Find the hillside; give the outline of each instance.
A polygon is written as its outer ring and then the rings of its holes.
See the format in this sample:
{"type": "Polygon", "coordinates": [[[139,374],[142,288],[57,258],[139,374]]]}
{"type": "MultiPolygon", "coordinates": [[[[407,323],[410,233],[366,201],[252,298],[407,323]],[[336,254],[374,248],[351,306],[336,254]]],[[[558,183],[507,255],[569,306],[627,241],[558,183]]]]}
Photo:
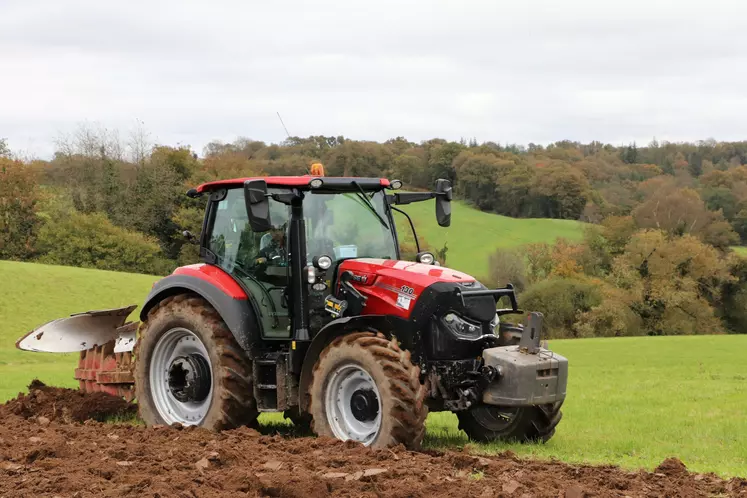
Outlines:
{"type": "MultiPolygon", "coordinates": [[[[549,219],[518,219],[480,211],[462,202],[452,202],[452,225],[446,229],[438,226],[435,216],[435,203],[431,201],[401,206],[415,222],[419,237],[425,239],[433,248],[439,248],[448,243],[447,265],[478,277],[488,274],[488,257],[496,248],[516,246],[529,243],[544,242],[551,243],[560,237],[572,240],[580,240],[583,235],[583,223],[571,220],[549,219]]],[[[398,231],[402,234],[409,233],[411,229],[403,216],[397,214],[398,231]]]]}

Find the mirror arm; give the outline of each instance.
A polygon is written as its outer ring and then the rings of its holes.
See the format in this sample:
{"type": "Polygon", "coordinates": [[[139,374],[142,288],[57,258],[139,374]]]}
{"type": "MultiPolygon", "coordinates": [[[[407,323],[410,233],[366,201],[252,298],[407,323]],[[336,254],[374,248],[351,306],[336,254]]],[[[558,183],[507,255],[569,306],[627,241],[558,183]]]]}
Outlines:
{"type": "Polygon", "coordinates": [[[397,205],[404,205],[409,204],[415,202],[419,202],[429,200],[435,198],[438,194],[434,192],[409,192],[405,193],[399,193],[387,196],[388,201],[392,204],[397,205]]]}

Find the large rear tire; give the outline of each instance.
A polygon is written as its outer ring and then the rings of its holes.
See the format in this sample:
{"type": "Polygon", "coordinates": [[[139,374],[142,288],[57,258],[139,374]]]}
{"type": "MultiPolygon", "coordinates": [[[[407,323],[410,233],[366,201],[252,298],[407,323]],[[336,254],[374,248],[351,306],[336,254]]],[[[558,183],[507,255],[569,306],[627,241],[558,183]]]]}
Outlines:
{"type": "Polygon", "coordinates": [[[463,412],[457,412],[459,423],[459,428],[464,431],[471,440],[482,442],[502,441],[507,442],[538,442],[545,443],[554,435],[556,427],[562,417],[561,407],[562,403],[556,403],[531,407],[512,408],[481,404],[463,412]]]}
{"type": "Polygon", "coordinates": [[[425,402],[426,390],[420,382],[420,369],[411,362],[409,351],[401,350],[396,340],[389,340],[382,333],[358,332],[335,339],[321,354],[315,365],[310,390],[310,412],[313,418],[312,426],[315,434],[346,440],[357,440],[368,446],[379,448],[400,444],[413,449],[420,448],[425,432],[425,420],[428,410],[425,402]]]}
{"type": "Polygon", "coordinates": [[[147,425],[169,424],[197,425],[213,430],[229,429],[253,423],[258,415],[252,389],[252,365],[218,313],[207,301],[194,295],[183,294],[165,298],[151,310],[140,328],[135,350],[135,389],[141,417],[147,425]]]}

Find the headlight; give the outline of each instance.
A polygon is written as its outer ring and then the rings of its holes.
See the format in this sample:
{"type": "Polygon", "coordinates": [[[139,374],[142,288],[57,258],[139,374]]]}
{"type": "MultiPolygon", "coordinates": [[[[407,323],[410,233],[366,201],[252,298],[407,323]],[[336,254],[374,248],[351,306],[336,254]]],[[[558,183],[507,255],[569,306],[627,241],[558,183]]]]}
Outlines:
{"type": "Polygon", "coordinates": [[[416,260],[417,262],[429,265],[433,264],[435,260],[435,258],[433,254],[428,252],[422,252],[417,255],[416,260]]]}
{"type": "Polygon", "coordinates": [[[492,321],[491,319],[490,326],[490,328],[495,331],[495,329],[499,326],[500,322],[499,316],[496,312],[496,314],[492,321]]]}
{"type": "Polygon", "coordinates": [[[310,187],[316,189],[316,188],[320,188],[323,184],[323,180],[319,178],[314,178],[316,179],[312,179],[309,183],[310,187]]]}
{"type": "Polygon", "coordinates": [[[326,255],[315,257],[313,262],[315,266],[322,270],[326,270],[330,268],[332,264],[332,258],[326,255]]]}
{"type": "Polygon", "coordinates": [[[390,182],[390,188],[394,190],[396,190],[400,189],[403,185],[402,181],[395,179],[390,182]]]}
{"type": "Polygon", "coordinates": [[[466,320],[454,313],[449,313],[441,318],[440,325],[445,329],[458,338],[474,339],[482,335],[482,327],[478,324],[472,323],[466,320]]]}

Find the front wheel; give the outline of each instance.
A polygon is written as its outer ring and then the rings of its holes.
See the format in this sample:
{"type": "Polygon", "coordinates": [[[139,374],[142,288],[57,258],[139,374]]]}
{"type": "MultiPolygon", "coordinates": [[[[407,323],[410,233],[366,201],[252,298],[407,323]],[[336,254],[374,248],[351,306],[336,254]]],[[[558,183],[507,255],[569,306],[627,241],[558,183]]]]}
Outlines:
{"type": "Polygon", "coordinates": [[[475,406],[468,410],[457,413],[459,421],[459,428],[464,431],[471,440],[482,442],[502,441],[507,442],[546,442],[554,435],[556,426],[562,418],[561,403],[527,407],[501,407],[483,404],[475,406]]]}
{"type": "Polygon", "coordinates": [[[419,379],[420,369],[412,364],[409,352],[401,349],[396,341],[387,339],[382,333],[361,332],[347,335],[336,339],[322,352],[315,365],[310,390],[310,412],[313,418],[313,430],[319,435],[360,442],[367,446],[380,448],[392,445],[402,444],[409,448],[419,448],[425,433],[425,419],[428,411],[425,402],[426,391],[419,379]]]}

